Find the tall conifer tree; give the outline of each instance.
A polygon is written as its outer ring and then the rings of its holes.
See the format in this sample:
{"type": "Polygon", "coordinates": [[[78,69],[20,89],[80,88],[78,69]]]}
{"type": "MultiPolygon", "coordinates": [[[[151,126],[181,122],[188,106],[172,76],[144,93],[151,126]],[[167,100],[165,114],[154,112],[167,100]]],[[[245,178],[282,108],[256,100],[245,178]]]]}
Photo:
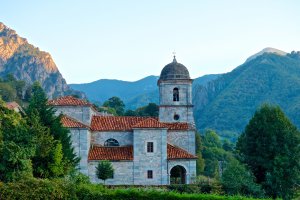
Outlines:
{"type": "MultiPolygon", "coordinates": [[[[71,143],[71,138],[68,129],[62,126],[61,120],[61,116],[56,116],[54,108],[48,104],[48,100],[45,93],[41,87],[39,83],[34,83],[32,89],[32,96],[29,104],[26,110],[26,114],[30,117],[36,115],[39,119],[40,124],[48,129],[50,134],[53,138],[55,140],[62,145],[62,152],[63,156],[61,162],[64,163],[64,173],[75,167],[79,163],[79,159],[74,152],[71,143]]],[[[60,171],[59,169],[55,171],[60,171]]],[[[59,168],[61,167],[56,166],[59,168]]]]}

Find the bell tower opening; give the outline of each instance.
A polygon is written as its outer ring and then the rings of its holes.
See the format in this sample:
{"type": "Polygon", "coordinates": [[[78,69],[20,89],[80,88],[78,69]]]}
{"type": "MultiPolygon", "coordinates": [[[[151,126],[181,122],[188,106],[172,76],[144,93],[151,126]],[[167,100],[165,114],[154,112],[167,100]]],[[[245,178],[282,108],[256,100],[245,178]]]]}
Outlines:
{"type": "Polygon", "coordinates": [[[173,91],[173,101],[179,101],[179,89],[178,88],[174,88],[173,91]]]}

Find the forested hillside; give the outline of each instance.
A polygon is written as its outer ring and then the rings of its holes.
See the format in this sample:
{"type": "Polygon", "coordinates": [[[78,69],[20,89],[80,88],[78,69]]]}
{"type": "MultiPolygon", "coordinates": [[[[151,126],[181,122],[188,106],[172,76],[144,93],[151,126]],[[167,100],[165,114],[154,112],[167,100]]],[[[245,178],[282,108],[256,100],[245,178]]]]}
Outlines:
{"type": "Polygon", "coordinates": [[[201,130],[210,128],[216,130],[221,136],[229,138],[236,138],[243,130],[245,126],[254,113],[257,108],[264,103],[269,103],[279,105],[291,120],[300,128],[300,117],[299,113],[300,109],[300,52],[293,52],[285,56],[272,53],[266,53],[251,60],[243,64],[232,71],[221,76],[217,79],[210,82],[206,86],[200,85],[194,90],[194,99],[195,109],[194,111],[197,127],[201,130]]]}

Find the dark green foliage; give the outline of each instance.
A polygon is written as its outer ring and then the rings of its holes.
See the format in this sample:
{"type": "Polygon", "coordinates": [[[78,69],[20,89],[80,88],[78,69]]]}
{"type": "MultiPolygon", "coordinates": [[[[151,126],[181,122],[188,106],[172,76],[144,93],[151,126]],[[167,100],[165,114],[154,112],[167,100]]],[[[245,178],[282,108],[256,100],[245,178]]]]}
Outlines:
{"type": "Polygon", "coordinates": [[[222,143],[215,131],[209,130],[207,130],[204,135],[203,138],[203,146],[202,155],[205,161],[204,174],[206,176],[208,176],[212,178],[217,178],[221,176],[220,172],[223,168],[226,163],[228,163],[233,156],[231,152],[225,151],[222,147],[222,143]]]}
{"type": "Polygon", "coordinates": [[[162,199],[169,200],[178,200],[182,199],[187,200],[221,200],[225,199],[230,200],[256,200],[253,198],[248,198],[240,196],[224,196],[213,194],[206,194],[194,193],[197,192],[197,186],[193,185],[192,186],[186,185],[170,187],[174,191],[168,191],[165,189],[145,188],[109,189],[97,184],[76,184],[65,179],[44,180],[42,179],[25,179],[17,182],[4,184],[0,182],[0,199],[20,200],[18,199],[27,200],[38,200],[42,199],[49,200],[51,199],[90,200],[157,200],[162,199]],[[190,192],[194,194],[186,194],[190,192]]]}
{"type": "Polygon", "coordinates": [[[135,111],[131,110],[127,110],[124,115],[127,116],[147,116],[158,117],[159,113],[159,109],[158,105],[157,105],[154,103],[150,103],[146,106],[144,106],[136,109],[135,111]]]}
{"type": "Polygon", "coordinates": [[[243,194],[243,195],[260,197],[263,196],[263,192],[260,185],[256,184],[254,175],[250,172],[248,171],[244,165],[240,164],[238,160],[232,159],[227,166],[223,173],[222,178],[222,184],[224,189],[227,194],[232,195],[243,194]]]}
{"type": "Polygon", "coordinates": [[[33,144],[33,138],[29,132],[25,120],[21,116],[21,115],[13,111],[9,110],[4,106],[4,102],[1,101],[0,104],[0,163],[0,180],[5,181],[13,181],[21,179],[25,177],[32,177],[32,170],[31,159],[34,154],[35,147],[33,144]]]}
{"type": "Polygon", "coordinates": [[[107,178],[112,178],[114,173],[114,170],[112,164],[108,161],[99,161],[98,166],[96,168],[96,174],[98,178],[104,181],[104,185],[105,184],[105,180],[109,179],[107,178]]]}
{"type": "Polygon", "coordinates": [[[256,111],[253,117],[250,121],[242,135],[240,137],[237,144],[237,148],[241,160],[249,166],[256,178],[258,183],[262,184],[263,187],[268,195],[274,197],[282,197],[285,199],[290,199],[299,185],[300,179],[300,134],[297,129],[284,114],[280,108],[268,105],[263,105],[260,109],[256,111]]]}
{"type": "Polygon", "coordinates": [[[199,87],[194,90],[193,102],[196,106],[194,111],[197,127],[201,130],[209,128],[216,130],[219,135],[233,141],[238,136],[237,134],[242,132],[257,108],[263,103],[267,102],[279,105],[296,126],[300,128],[300,117],[299,113],[300,109],[300,58],[294,54],[286,56],[281,56],[274,54],[263,54],[263,55],[243,64],[232,71],[221,76],[207,85],[199,87]]]}
{"type": "Polygon", "coordinates": [[[117,115],[120,116],[124,115],[125,107],[125,106],[122,100],[118,97],[113,97],[109,98],[107,101],[106,100],[103,104],[104,107],[113,108],[116,112],[117,115]]]}
{"type": "Polygon", "coordinates": [[[4,77],[4,78],[0,80],[0,95],[3,101],[8,102],[15,101],[22,104],[24,104],[22,103],[27,101],[25,100],[27,99],[23,98],[23,94],[29,86],[26,85],[24,81],[18,80],[16,80],[14,76],[11,74],[9,74],[4,77]]]}
{"type": "Polygon", "coordinates": [[[47,104],[46,94],[38,83],[35,83],[32,88],[32,96],[29,104],[26,110],[28,124],[36,129],[31,129],[34,135],[41,138],[41,140],[37,140],[37,144],[41,151],[37,153],[36,157],[34,159],[34,163],[40,167],[36,167],[36,171],[35,175],[39,177],[56,177],[67,173],[76,166],[79,160],[73,151],[71,144],[71,139],[69,134],[69,130],[63,127],[61,123],[61,116],[55,116],[55,111],[52,107],[47,104]]]}
{"type": "Polygon", "coordinates": [[[167,187],[169,191],[174,191],[182,194],[183,193],[191,193],[189,194],[197,193],[201,193],[201,189],[198,185],[194,185],[180,184],[174,184],[167,186],[167,187]]]}
{"type": "Polygon", "coordinates": [[[58,199],[65,200],[73,200],[77,199],[76,193],[76,189],[75,185],[74,185],[69,182],[62,180],[56,179],[58,180],[36,179],[24,179],[20,181],[4,184],[0,184],[0,199],[19,200],[41,200],[39,199],[48,200],[54,200],[58,199]]]}
{"type": "Polygon", "coordinates": [[[134,112],[138,113],[135,115],[140,116],[149,116],[158,117],[159,112],[159,108],[157,104],[153,103],[149,103],[147,106],[141,107],[135,110],[137,111],[134,112]]]}
{"type": "Polygon", "coordinates": [[[228,151],[233,152],[234,150],[234,144],[229,141],[230,140],[225,139],[223,142],[222,148],[226,151],[228,151]]]}
{"type": "Polygon", "coordinates": [[[198,157],[196,161],[196,174],[198,175],[203,174],[205,165],[205,162],[202,156],[202,152],[203,148],[200,134],[198,133],[195,134],[196,148],[196,156],[198,157]]]}

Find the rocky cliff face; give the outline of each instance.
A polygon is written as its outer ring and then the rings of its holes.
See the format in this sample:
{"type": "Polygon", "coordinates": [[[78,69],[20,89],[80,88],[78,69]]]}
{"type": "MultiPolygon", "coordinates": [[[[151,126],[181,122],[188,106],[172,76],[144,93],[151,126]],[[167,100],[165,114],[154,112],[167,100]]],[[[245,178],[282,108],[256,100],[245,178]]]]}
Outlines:
{"type": "Polygon", "coordinates": [[[31,84],[36,81],[40,82],[40,83],[46,92],[49,98],[54,98],[54,97],[72,94],[76,94],[83,97],[83,94],[70,89],[65,80],[62,76],[49,53],[41,51],[37,48],[30,44],[29,44],[27,40],[18,36],[15,31],[9,28],[0,22],[0,76],[4,76],[8,74],[12,74],[19,80],[24,80],[26,83],[31,84]]]}

